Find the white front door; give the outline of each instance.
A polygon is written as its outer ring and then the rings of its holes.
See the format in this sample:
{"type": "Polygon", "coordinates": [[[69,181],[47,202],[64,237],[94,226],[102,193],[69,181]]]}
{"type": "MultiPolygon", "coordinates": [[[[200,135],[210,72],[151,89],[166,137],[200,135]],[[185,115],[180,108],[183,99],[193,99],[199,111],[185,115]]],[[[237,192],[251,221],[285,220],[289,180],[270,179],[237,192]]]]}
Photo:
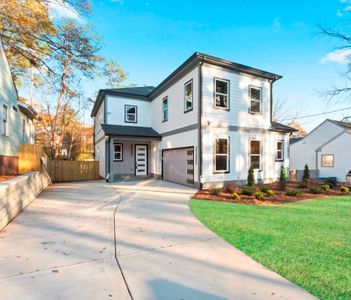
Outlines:
{"type": "Polygon", "coordinates": [[[135,148],[135,162],[136,176],[146,176],[147,174],[147,145],[136,145],[135,148]]]}

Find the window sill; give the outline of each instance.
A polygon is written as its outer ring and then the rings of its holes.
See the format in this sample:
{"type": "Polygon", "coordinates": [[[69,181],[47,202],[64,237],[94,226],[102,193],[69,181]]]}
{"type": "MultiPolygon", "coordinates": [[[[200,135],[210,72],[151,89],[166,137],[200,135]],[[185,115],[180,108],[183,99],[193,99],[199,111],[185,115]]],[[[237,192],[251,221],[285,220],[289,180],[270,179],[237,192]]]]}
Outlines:
{"type": "Polygon", "coordinates": [[[280,160],[276,159],[275,162],[284,162],[284,160],[280,160]]]}
{"type": "Polygon", "coordinates": [[[193,111],[193,108],[190,108],[192,109],[184,110],[184,113],[187,113],[193,111]]]}
{"type": "Polygon", "coordinates": [[[219,110],[226,111],[230,111],[230,108],[221,107],[217,107],[215,106],[212,108],[219,110]]]}
{"type": "Polygon", "coordinates": [[[216,175],[219,174],[227,174],[231,172],[229,171],[215,171],[212,173],[216,175]]]}

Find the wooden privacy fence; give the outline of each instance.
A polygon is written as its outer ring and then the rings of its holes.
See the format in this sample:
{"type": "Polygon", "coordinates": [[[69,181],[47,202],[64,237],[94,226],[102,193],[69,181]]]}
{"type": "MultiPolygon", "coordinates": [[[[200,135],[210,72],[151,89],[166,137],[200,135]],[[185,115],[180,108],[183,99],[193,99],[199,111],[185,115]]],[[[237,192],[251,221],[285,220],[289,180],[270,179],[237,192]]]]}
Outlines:
{"type": "Polygon", "coordinates": [[[35,171],[41,171],[41,156],[43,156],[44,155],[42,146],[38,145],[26,144],[21,144],[20,147],[19,151],[18,170],[18,174],[22,174],[35,171]]]}
{"type": "Polygon", "coordinates": [[[95,180],[100,179],[99,172],[99,161],[78,161],[56,160],[47,160],[47,169],[53,183],[54,182],[63,182],[76,181],[95,180]]]}

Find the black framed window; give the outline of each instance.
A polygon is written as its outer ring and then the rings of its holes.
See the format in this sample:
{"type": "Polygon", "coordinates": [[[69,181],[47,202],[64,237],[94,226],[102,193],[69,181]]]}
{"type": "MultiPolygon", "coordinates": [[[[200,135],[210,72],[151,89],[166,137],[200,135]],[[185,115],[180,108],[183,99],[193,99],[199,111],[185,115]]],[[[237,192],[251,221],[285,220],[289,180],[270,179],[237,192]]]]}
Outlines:
{"type": "Polygon", "coordinates": [[[261,107],[262,93],[262,89],[257,87],[251,86],[249,88],[250,106],[250,112],[253,113],[261,113],[261,107]]]}
{"type": "Polygon", "coordinates": [[[323,154],[321,157],[321,166],[324,167],[334,167],[334,155],[330,154],[323,154]]]}
{"type": "Polygon", "coordinates": [[[227,80],[215,78],[214,83],[214,88],[215,86],[214,93],[215,102],[214,104],[215,108],[218,108],[229,109],[229,81],[227,80]]]}
{"type": "Polygon", "coordinates": [[[229,139],[227,138],[216,138],[215,142],[215,146],[214,171],[217,172],[228,172],[229,170],[229,139]]]}
{"type": "Polygon", "coordinates": [[[113,144],[114,148],[114,161],[123,161],[123,144],[119,143],[115,143],[113,144]]]}
{"type": "Polygon", "coordinates": [[[284,159],[284,141],[277,141],[276,144],[276,161],[283,161],[284,159]]]}
{"type": "Polygon", "coordinates": [[[193,109],[193,80],[191,80],[186,83],[185,82],[184,89],[184,112],[187,112],[193,109]]]}
{"type": "Polygon", "coordinates": [[[125,105],[125,122],[128,123],[137,123],[137,106],[135,105],[125,105]]]}
{"type": "Polygon", "coordinates": [[[250,143],[250,166],[253,166],[254,169],[260,169],[261,163],[261,142],[257,140],[251,140],[250,143]]]}
{"type": "Polygon", "coordinates": [[[162,121],[164,122],[168,120],[168,97],[164,97],[166,98],[163,98],[162,103],[162,121]]]}

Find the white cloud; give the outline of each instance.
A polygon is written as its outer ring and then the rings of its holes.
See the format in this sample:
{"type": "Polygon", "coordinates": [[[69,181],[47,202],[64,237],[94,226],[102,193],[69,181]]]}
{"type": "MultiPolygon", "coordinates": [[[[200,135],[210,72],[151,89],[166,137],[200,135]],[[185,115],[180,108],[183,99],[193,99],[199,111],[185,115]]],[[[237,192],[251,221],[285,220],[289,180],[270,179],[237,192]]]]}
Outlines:
{"type": "Polygon", "coordinates": [[[61,0],[55,0],[53,1],[49,1],[48,4],[49,12],[52,19],[70,18],[73,19],[81,21],[81,17],[79,13],[73,7],[66,3],[61,0]]]}
{"type": "Polygon", "coordinates": [[[350,62],[351,54],[351,49],[348,49],[344,50],[336,50],[327,54],[322,58],[321,57],[320,63],[325,64],[330,62],[335,63],[346,65],[347,64],[350,62]]]}

